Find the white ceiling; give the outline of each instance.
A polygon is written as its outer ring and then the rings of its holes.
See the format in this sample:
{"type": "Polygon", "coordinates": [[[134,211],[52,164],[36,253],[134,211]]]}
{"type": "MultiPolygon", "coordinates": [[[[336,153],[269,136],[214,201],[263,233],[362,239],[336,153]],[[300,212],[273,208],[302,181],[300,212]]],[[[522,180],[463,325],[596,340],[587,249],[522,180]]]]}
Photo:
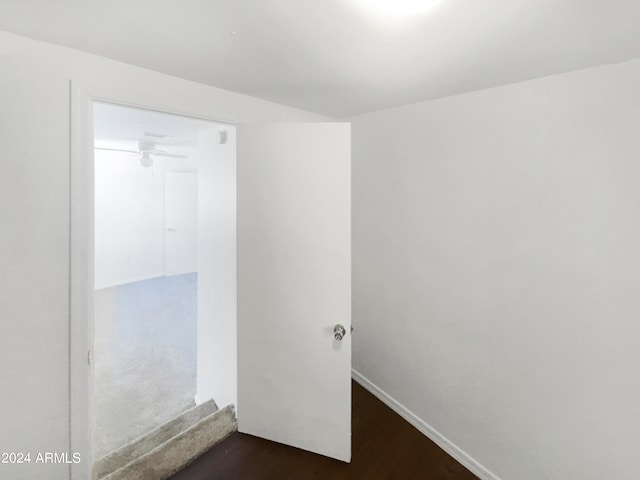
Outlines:
{"type": "Polygon", "coordinates": [[[340,117],[608,63],[640,57],[640,0],[447,0],[422,15],[403,22],[370,17],[359,8],[360,0],[0,0],[0,29],[86,51],[177,76],[333,116],[340,117]]]}
{"type": "Polygon", "coordinates": [[[95,145],[99,147],[118,148],[137,150],[138,142],[152,142],[156,144],[157,148],[173,154],[191,154],[199,145],[198,135],[203,132],[215,128],[228,128],[213,122],[187,117],[135,108],[104,103],[94,103],[93,107],[94,115],[94,129],[95,145]],[[161,134],[164,138],[156,136],[161,134]]]}

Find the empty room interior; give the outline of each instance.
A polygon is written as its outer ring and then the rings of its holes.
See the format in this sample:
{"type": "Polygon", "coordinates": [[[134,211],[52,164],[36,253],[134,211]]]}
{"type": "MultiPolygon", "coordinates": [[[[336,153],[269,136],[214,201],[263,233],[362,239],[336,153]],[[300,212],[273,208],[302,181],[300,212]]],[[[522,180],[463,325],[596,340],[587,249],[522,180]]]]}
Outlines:
{"type": "Polygon", "coordinates": [[[631,1],[312,0],[20,1],[0,1],[0,219],[0,480],[378,479],[491,480],[637,480],[640,476],[640,294],[640,3],[631,1]]]}
{"type": "MultiPolygon", "coordinates": [[[[94,251],[93,346],[91,354],[93,365],[93,394],[94,456],[100,460],[148,432],[173,420],[200,403],[212,400],[198,393],[198,328],[202,331],[207,312],[207,298],[199,300],[198,291],[202,282],[205,292],[211,281],[212,269],[207,263],[208,255],[198,255],[198,244],[206,242],[206,234],[213,220],[208,210],[198,208],[201,193],[205,202],[209,188],[208,165],[217,152],[208,147],[212,137],[222,146],[229,140],[230,126],[191,118],[97,102],[94,107],[94,251]]],[[[235,154],[235,146],[230,142],[225,147],[235,154]]],[[[214,376],[216,366],[208,368],[214,376]]]]}

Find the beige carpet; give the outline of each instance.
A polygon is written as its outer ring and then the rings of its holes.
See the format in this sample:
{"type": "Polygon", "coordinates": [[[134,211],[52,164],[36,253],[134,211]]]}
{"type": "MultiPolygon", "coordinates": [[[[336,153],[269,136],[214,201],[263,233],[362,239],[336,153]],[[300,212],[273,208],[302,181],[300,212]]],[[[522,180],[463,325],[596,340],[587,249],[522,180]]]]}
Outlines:
{"type": "Polygon", "coordinates": [[[94,466],[95,475],[100,479],[120,469],[133,462],[192,427],[202,420],[218,411],[218,407],[212,399],[188,410],[179,416],[149,432],[117,450],[98,460],[94,466]]]}
{"type": "Polygon", "coordinates": [[[167,441],[150,452],[140,457],[131,463],[104,478],[104,480],[164,480],[186,466],[215,445],[219,443],[232,433],[237,430],[237,421],[232,407],[229,406],[212,414],[200,421],[192,427],[167,441]]]}

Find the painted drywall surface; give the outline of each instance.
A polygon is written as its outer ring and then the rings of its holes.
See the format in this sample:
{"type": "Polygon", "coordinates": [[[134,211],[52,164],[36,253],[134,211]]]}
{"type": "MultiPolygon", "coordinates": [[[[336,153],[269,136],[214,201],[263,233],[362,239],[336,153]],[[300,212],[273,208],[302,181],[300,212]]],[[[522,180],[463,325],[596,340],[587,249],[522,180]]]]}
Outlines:
{"type": "Polygon", "coordinates": [[[219,405],[237,404],[237,338],[236,315],[237,304],[236,243],[236,127],[229,126],[223,129],[227,134],[227,141],[223,144],[219,143],[219,127],[199,134],[198,237],[198,364],[196,397],[201,403],[213,397],[219,405]]]}
{"type": "Polygon", "coordinates": [[[163,176],[151,175],[151,171],[147,169],[139,171],[136,160],[130,155],[121,153],[96,150],[95,158],[95,288],[100,289],[164,275],[164,215],[163,176]]]}
{"type": "MultiPolygon", "coordinates": [[[[43,452],[68,450],[68,353],[69,217],[68,193],[69,189],[68,82],[63,76],[49,78],[43,75],[36,62],[30,63],[13,50],[15,43],[3,44],[0,48],[0,157],[3,173],[0,177],[0,393],[0,452],[43,452]]],[[[0,478],[56,480],[66,478],[68,467],[64,465],[36,464],[33,455],[31,464],[0,464],[0,478]]]]}
{"type": "MultiPolygon", "coordinates": [[[[1,451],[67,452],[69,442],[69,336],[69,80],[74,80],[90,93],[142,105],[158,106],[166,110],[246,122],[273,121],[311,121],[326,119],[314,114],[164,75],[68,49],[0,32],[1,97],[0,120],[0,148],[3,174],[0,178],[1,231],[0,240],[0,372],[1,451]]],[[[36,463],[27,465],[0,465],[0,477],[16,480],[56,480],[68,478],[69,466],[36,463]]]]}
{"type": "MultiPolygon", "coordinates": [[[[129,154],[117,152],[96,150],[95,158],[95,288],[100,289],[161,276],[165,276],[165,181],[167,173],[175,171],[197,171],[197,164],[193,158],[183,159],[162,158],[156,161],[153,167],[146,168],[139,166],[136,158],[129,154]]],[[[185,210],[181,215],[197,215],[196,211],[185,210]]]]}
{"type": "Polygon", "coordinates": [[[640,348],[640,294],[640,217],[640,60],[592,69],[351,118],[353,129],[354,368],[502,479],[637,479],[640,468],[640,348]]]}

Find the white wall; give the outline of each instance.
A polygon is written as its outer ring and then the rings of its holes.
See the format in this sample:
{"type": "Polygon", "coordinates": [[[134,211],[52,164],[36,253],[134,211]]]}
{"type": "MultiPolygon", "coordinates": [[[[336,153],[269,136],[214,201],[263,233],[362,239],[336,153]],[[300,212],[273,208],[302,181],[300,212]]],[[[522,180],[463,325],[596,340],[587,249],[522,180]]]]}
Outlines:
{"type": "Polygon", "coordinates": [[[636,480],[640,471],[640,297],[638,290],[640,274],[640,60],[561,75],[355,117],[353,123],[354,368],[501,479],[636,480]]]}
{"type": "MultiPolygon", "coordinates": [[[[154,166],[149,168],[140,167],[135,159],[131,155],[117,152],[96,150],[95,158],[95,288],[99,289],[165,275],[165,173],[173,169],[169,164],[173,159],[156,161],[154,166]]],[[[184,164],[195,171],[195,160],[183,159],[184,164]]],[[[183,213],[196,215],[196,211],[183,213]]]]}
{"type": "MultiPolygon", "coordinates": [[[[155,106],[164,110],[246,122],[275,121],[312,121],[326,119],[314,114],[168,76],[72,50],[0,32],[1,96],[0,121],[0,155],[3,173],[0,177],[0,260],[0,372],[0,412],[4,412],[0,432],[0,451],[68,451],[69,445],[69,160],[69,81],[73,80],[90,94],[143,106],[155,106]]],[[[32,464],[0,467],[0,476],[17,480],[55,480],[68,478],[69,466],[32,464]]]]}
{"type": "Polygon", "coordinates": [[[230,126],[221,129],[227,131],[227,142],[219,144],[219,127],[199,134],[198,237],[198,363],[196,396],[199,403],[214,397],[218,405],[237,404],[237,325],[236,220],[236,127],[230,126]]]}

